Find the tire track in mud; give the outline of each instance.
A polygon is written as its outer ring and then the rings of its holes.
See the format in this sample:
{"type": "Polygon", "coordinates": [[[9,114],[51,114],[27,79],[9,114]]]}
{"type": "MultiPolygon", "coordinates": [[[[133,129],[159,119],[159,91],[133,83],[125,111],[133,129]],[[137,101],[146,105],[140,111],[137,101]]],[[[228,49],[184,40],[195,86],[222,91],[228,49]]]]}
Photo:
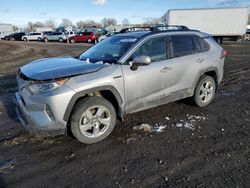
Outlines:
{"type": "Polygon", "coordinates": [[[224,78],[222,81],[221,86],[224,86],[230,84],[236,83],[240,81],[248,81],[250,78],[250,68],[242,68],[244,69],[239,69],[231,71],[225,73],[224,78]]]}

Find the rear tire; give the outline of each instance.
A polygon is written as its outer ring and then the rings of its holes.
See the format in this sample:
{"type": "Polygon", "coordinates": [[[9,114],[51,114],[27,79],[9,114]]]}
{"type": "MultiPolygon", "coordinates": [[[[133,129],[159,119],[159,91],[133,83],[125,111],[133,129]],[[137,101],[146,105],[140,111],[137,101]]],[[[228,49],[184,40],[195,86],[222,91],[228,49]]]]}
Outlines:
{"type": "Polygon", "coordinates": [[[70,43],[75,43],[75,40],[74,39],[70,39],[70,43]]]}
{"type": "Polygon", "coordinates": [[[37,39],[40,43],[42,40],[42,38],[40,37],[37,39]]]}
{"type": "Polygon", "coordinates": [[[107,100],[101,97],[88,97],[83,99],[76,104],[72,113],[70,123],[70,127],[73,134],[77,139],[79,141],[86,144],[91,144],[99,142],[105,139],[113,130],[115,126],[116,122],[116,112],[112,104],[107,100]]]}
{"type": "Polygon", "coordinates": [[[63,42],[63,38],[59,38],[59,42],[63,43],[61,42],[63,42]]]}
{"type": "Polygon", "coordinates": [[[202,75],[197,85],[194,93],[193,98],[192,98],[195,104],[200,107],[205,107],[209,105],[212,101],[214,97],[216,89],[216,84],[214,78],[210,77],[212,76],[202,75]]]}
{"type": "Polygon", "coordinates": [[[45,38],[44,41],[45,42],[47,43],[49,41],[48,38],[45,38]]]}
{"type": "Polygon", "coordinates": [[[87,42],[90,43],[93,41],[90,39],[88,39],[87,42]]]}

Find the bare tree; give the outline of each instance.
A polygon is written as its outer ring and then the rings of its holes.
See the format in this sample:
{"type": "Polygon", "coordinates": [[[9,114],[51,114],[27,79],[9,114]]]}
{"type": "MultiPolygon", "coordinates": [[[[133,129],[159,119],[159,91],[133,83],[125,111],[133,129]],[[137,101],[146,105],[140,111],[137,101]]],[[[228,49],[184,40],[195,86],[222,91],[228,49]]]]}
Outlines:
{"type": "Polygon", "coordinates": [[[49,28],[55,29],[56,28],[56,24],[55,20],[51,19],[45,21],[45,26],[49,28]]]}
{"type": "Polygon", "coordinates": [[[130,24],[128,19],[126,18],[125,17],[122,21],[122,25],[127,26],[130,24]]]}
{"type": "Polygon", "coordinates": [[[92,20],[88,20],[84,21],[81,20],[81,21],[76,22],[76,26],[79,28],[94,27],[99,27],[100,29],[101,25],[100,24],[92,20]]]}
{"type": "Polygon", "coordinates": [[[167,13],[165,13],[162,17],[161,15],[160,22],[166,24],[167,20],[167,13]]]}
{"type": "Polygon", "coordinates": [[[61,26],[65,27],[65,28],[69,27],[73,27],[74,26],[72,21],[66,18],[62,19],[62,21],[60,25],[61,26]]]}
{"type": "Polygon", "coordinates": [[[117,21],[113,18],[105,18],[101,20],[101,23],[103,27],[114,25],[118,24],[117,23],[117,21]]]}
{"type": "Polygon", "coordinates": [[[34,30],[35,28],[33,23],[32,22],[28,22],[27,25],[26,31],[27,30],[29,32],[35,31],[34,30]]]}
{"type": "Polygon", "coordinates": [[[150,18],[144,18],[145,21],[144,21],[143,25],[154,26],[162,21],[160,21],[160,18],[154,18],[148,17],[150,18]]]}
{"type": "Polygon", "coordinates": [[[41,22],[38,21],[33,24],[34,26],[34,28],[40,28],[45,26],[45,24],[41,22]]]}
{"type": "Polygon", "coordinates": [[[14,31],[18,31],[20,29],[15,25],[12,26],[13,30],[14,31]]]}

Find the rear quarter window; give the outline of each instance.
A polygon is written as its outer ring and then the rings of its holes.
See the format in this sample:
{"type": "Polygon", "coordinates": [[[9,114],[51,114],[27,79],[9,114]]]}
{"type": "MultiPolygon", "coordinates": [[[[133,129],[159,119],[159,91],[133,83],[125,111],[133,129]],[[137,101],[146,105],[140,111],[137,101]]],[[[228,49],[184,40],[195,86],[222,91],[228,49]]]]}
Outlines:
{"type": "Polygon", "coordinates": [[[210,47],[208,43],[202,38],[200,36],[194,35],[193,36],[193,41],[195,50],[199,53],[200,52],[204,52],[209,51],[210,47]]]}
{"type": "Polygon", "coordinates": [[[193,42],[192,35],[173,35],[172,37],[171,35],[171,40],[173,51],[173,56],[175,57],[179,57],[187,55],[192,54],[196,51],[195,50],[193,42]]]}

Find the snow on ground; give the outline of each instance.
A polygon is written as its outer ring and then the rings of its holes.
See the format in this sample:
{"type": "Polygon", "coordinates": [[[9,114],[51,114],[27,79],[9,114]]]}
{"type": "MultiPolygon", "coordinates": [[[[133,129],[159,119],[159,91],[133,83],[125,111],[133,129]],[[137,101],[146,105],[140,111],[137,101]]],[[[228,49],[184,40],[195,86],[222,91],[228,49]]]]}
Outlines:
{"type": "MultiPolygon", "coordinates": [[[[164,132],[164,130],[168,127],[173,126],[171,127],[184,128],[192,130],[195,130],[195,124],[198,122],[207,120],[206,119],[206,117],[202,115],[191,115],[187,114],[185,119],[184,120],[182,119],[178,122],[172,124],[160,123],[155,124],[154,126],[144,123],[141,124],[133,127],[133,130],[140,130],[146,132],[154,132],[159,133],[164,132]]],[[[165,117],[166,120],[169,121],[170,121],[170,119],[169,117],[165,117]]]]}

